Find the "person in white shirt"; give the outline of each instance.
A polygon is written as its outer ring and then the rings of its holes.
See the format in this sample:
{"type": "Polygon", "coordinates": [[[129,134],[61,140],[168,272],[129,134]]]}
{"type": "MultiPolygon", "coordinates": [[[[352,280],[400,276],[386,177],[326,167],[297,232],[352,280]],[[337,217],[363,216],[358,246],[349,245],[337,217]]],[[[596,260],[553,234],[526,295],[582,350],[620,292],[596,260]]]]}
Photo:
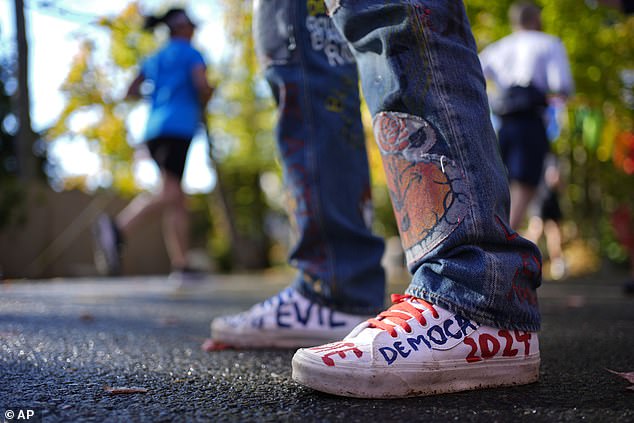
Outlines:
{"type": "Polygon", "coordinates": [[[513,33],[490,45],[481,52],[480,59],[485,77],[488,81],[491,107],[494,114],[500,117],[498,136],[503,160],[507,168],[510,182],[511,203],[510,222],[512,228],[516,229],[522,224],[528,206],[535,195],[542,171],[544,158],[550,149],[543,119],[544,108],[553,97],[564,99],[573,93],[573,83],[570,67],[565,48],[559,38],[542,32],[541,19],[541,10],[533,4],[522,2],[513,4],[509,10],[509,16],[513,29],[513,33]]]}

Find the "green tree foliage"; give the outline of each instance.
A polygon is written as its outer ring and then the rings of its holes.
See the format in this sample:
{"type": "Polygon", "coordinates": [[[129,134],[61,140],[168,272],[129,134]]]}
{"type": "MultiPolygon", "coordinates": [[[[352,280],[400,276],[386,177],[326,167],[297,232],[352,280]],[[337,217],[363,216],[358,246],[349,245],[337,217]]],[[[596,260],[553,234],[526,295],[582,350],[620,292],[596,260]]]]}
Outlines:
{"type": "MultiPolygon", "coordinates": [[[[596,2],[574,0],[542,1],[535,2],[543,8],[542,18],[545,31],[561,38],[568,51],[576,87],[576,93],[569,103],[562,124],[562,132],[552,147],[560,159],[566,184],[563,201],[571,235],[583,237],[603,253],[614,259],[624,258],[624,253],[614,240],[610,222],[611,214],[620,203],[634,203],[634,139],[632,135],[634,68],[634,18],[625,16],[617,10],[596,6],[596,2]]],[[[476,40],[480,48],[510,33],[507,11],[512,1],[466,0],[466,5],[476,40]]]]}
{"type": "Polygon", "coordinates": [[[220,71],[220,85],[210,119],[210,125],[215,135],[214,155],[222,201],[234,220],[225,224],[231,236],[217,237],[211,241],[216,244],[216,252],[227,250],[226,240],[231,239],[231,258],[242,268],[260,268],[269,265],[269,249],[273,241],[265,229],[265,223],[270,214],[274,212],[270,207],[276,203],[264,194],[261,181],[264,174],[279,178],[279,168],[275,161],[276,153],[273,136],[274,109],[269,93],[260,77],[251,32],[251,2],[224,1],[223,5],[225,14],[225,25],[228,41],[233,47],[227,63],[220,71]]]}
{"type": "Polygon", "coordinates": [[[110,43],[108,53],[102,59],[94,41],[87,38],[83,40],[80,50],[76,55],[61,90],[66,99],[66,103],[57,120],[48,131],[47,138],[53,140],[62,137],[87,141],[92,149],[101,156],[105,169],[111,174],[114,188],[125,193],[137,192],[132,173],[131,166],[133,151],[129,144],[125,121],[127,115],[131,109],[131,105],[121,102],[126,85],[130,78],[131,72],[139,60],[155,48],[156,42],[151,35],[142,31],[143,19],[136,4],[132,3],[114,18],[102,18],[98,23],[100,28],[110,34],[110,43]],[[81,124],[82,117],[92,113],[96,114],[99,118],[86,125],[81,124]],[[80,123],[73,126],[74,121],[80,123]]]}

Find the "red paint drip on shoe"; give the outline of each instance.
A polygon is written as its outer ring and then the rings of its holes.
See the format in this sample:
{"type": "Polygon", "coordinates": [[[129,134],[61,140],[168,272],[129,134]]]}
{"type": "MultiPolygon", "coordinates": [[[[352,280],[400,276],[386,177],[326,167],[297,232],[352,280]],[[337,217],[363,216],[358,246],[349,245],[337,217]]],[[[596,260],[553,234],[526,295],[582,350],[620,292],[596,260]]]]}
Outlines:
{"type": "Polygon", "coordinates": [[[207,352],[211,352],[227,350],[233,350],[237,349],[236,347],[229,344],[225,344],[220,342],[215,341],[212,339],[206,339],[201,346],[201,349],[207,352]]]}

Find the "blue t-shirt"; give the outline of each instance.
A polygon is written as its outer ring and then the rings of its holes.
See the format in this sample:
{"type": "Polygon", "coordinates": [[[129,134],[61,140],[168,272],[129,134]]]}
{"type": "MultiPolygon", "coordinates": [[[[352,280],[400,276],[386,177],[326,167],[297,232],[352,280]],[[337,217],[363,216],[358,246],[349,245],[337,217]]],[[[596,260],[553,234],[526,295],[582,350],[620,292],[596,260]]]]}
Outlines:
{"type": "Polygon", "coordinates": [[[190,45],[189,41],[181,39],[172,39],[156,53],[145,60],[141,67],[141,72],[145,79],[153,83],[153,89],[150,96],[150,110],[145,133],[145,141],[161,136],[170,136],[186,138],[192,138],[198,128],[201,116],[201,108],[197,92],[192,79],[193,69],[197,66],[201,65],[205,66],[205,62],[201,54],[190,45]]]}

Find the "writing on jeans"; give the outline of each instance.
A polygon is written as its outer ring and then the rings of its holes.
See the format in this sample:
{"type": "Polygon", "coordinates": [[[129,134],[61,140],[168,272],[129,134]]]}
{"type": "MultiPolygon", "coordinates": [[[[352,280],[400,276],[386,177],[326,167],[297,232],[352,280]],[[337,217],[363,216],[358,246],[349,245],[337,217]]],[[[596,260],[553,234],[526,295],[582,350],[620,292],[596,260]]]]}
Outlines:
{"type": "Polygon", "coordinates": [[[312,49],[316,51],[323,51],[327,58],[330,66],[337,66],[355,63],[354,58],[347,44],[339,32],[330,18],[322,15],[323,16],[308,16],[306,20],[306,26],[309,31],[312,49]]]}
{"type": "Polygon", "coordinates": [[[407,358],[413,351],[417,351],[424,346],[431,349],[443,346],[453,339],[460,340],[466,337],[474,330],[478,328],[477,324],[459,315],[455,315],[453,319],[449,318],[441,324],[431,326],[426,332],[415,337],[409,337],[402,341],[395,341],[392,346],[379,348],[379,351],[389,366],[400,357],[407,358]]]}
{"type": "Polygon", "coordinates": [[[355,344],[348,342],[340,342],[338,343],[334,343],[312,348],[309,349],[318,353],[324,353],[322,356],[322,361],[328,366],[335,366],[335,361],[330,357],[336,355],[345,360],[346,356],[346,352],[351,352],[358,358],[362,358],[363,352],[356,347],[355,344]]]}

